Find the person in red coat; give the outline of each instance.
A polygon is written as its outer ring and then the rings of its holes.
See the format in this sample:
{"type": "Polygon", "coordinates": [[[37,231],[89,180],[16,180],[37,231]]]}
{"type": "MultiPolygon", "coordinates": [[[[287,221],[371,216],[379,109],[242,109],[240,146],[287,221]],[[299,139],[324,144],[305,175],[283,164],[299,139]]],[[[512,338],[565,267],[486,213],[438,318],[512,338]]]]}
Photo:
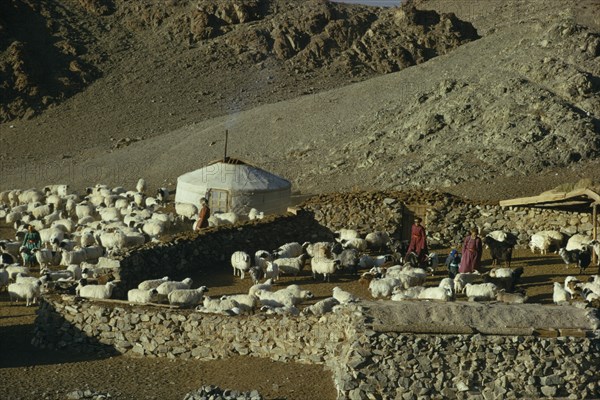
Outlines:
{"type": "Polygon", "coordinates": [[[416,217],[414,223],[411,228],[411,236],[409,244],[407,251],[407,254],[413,252],[418,255],[419,264],[422,265],[426,264],[427,260],[428,252],[426,236],[425,229],[421,224],[422,220],[420,217],[416,217]]]}
{"type": "Polygon", "coordinates": [[[459,268],[459,273],[471,273],[479,269],[482,255],[482,241],[479,236],[479,232],[477,228],[472,228],[469,235],[465,239],[463,245],[461,262],[459,268]]]}
{"type": "Polygon", "coordinates": [[[200,208],[198,218],[194,227],[194,229],[197,233],[200,229],[208,227],[208,220],[210,216],[210,209],[207,204],[207,199],[203,197],[203,198],[200,199],[200,208]]]}

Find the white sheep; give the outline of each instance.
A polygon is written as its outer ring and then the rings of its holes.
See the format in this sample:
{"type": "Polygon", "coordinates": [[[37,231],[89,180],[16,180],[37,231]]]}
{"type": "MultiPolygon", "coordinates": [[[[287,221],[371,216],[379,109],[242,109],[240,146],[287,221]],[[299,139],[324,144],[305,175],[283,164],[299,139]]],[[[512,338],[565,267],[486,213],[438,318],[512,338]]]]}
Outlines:
{"type": "Polygon", "coordinates": [[[426,288],[419,292],[417,296],[418,299],[434,300],[449,301],[453,299],[453,292],[446,287],[437,287],[432,287],[426,288]]]}
{"type": "Polygon", "coordinates": [[[559,304],[567,302],[571,300],[571,296],[564,288],[559,282],[554,282],[553,289],[553,301],[555,304],[559,304]]]}
{"type": "Polygon", "coordinates": [[[160,279],[147,280],[143,281],[138,284],[138,289],[143,290],[147,290],[151,289],[156,288],[163,283],[169,281],[169,278],[170,277],[166,276],[160,279]]]}
{"type": "Polygon", "coordinates": [[[104,285],[82,285],[81,282],[76,290],[79,297],[101,299],[109,299],[112,295],[113,290],[116,285],[112,282],[108,282],[104,285]]]}
{"type": "Polygon", "coordinates": [[[481,274],[476,271],[472,273],[460,273],[455,276],[454,281],[454,287],[455,293],[464,293],[465,286],[470,283],[472,284],[483,279],[481,274]]]}
{"type": "Polygon", "coordinates": [[[279,278],[279,269],[278,265],[274,262],[268,262],[267,260],[266,265],[266,269],[264,273],[265,278],[270,279],[274,280],[272,281],[277,281],[279,278]]]}
{"type": "Polygon", "coordinates": [[[592,241],[591,237],[581,234],[576,234],[570,237],[566,245],[566,251],[581,250],[587,250],[588,246],[592,241]]]}
{"type": "Polygon", "coordinates": [[[277,249],[272,252],[273,256],[276,258],[294,258],[299,256],[304,253],[304,246],[297,242],[290,242],[292,243],[287,243],[281,246],[277,249]]]}
{"type": "Polygon", "coordinates": [[[245,276],[245,272],[249,270],[251,266],[251,258],[246,252],[242,251],[237,251],[232,254],[231,259],[231,263],[233,270],[233,275],[236,276],[239,274],[240,278],[243,280],[245,276]]]}
{"type": "Polygon", "coordinates": [[[385,277],[388,277],[398,279],[399,285],[406,289],[410,287],[418,286],[422,286],[425,282],[427,277],[427,273],[424,269],[420,268],[415,268],[408,266],[394,266],[387,269],[385,273],[385,277]]]}
{"type": "Polygon", "coordinates": [[[60,264],[65,266],[69,265],[74,264],[80,265],[82,262],[87,261],[86,251],[82,249],[70,251],[62,251],[61,256],[61,260],[60,264]]]}
{"type": "Polygon", "coordinates": [[[368,242],[364,239],[360,238],[353,238],[355,239],[343,240],[341,241],[342,247],[345,249],[355,249],[362,252],[367,250],[368,246],[368,242]]]}
{"type": "Polygon", "coordinates": [[[273,263],[277,265],[279,272],[288,275],[292,275],[296,276],[303,270],[305,262],[307,255],[302,253],[300,256],[293,258],[280,258],[273,261],[273,263]]]}
{"type": "Polygon", "coordinates": [[[358,301],[358,298],[351,293],[347,291],[342,290],[341,288],[336,286],[332,289],[333,293],[333,298],[334,298],[341,304],[346,304],[356,302],[358,301]]]}
{"type": "Polygon", "coordinates": [[[273,307],[295,306],[294,301],[294,297],[293,293],[287,290],[283,289],[273,292],[263,290],[259,288],[255,293],[259,300],[262,305],[273,307]]]}
{"type": "Polygon", "coordinates": [[[317,316],[321,316],[329,312],[331,312],[336,305],[339,305],[339,301],[332,297],[328,297],[312,305],[307,307],[303,310],[303,314],[312,314],[317,316]]]}
{"type": "Polygon", "coordinates": [[[389,234],[384,231],[375,231],[365,235],[365,239],[369,248],[374,249],[381,249],[385,247],[390,240],[389,234]]]}
{"type": "Polygon", "coordinates": [[[393,289],[401,284],[397,278],[387,277],[376,279],[372,280],[369,284],[369,290],[373,298],[384,297],[390,297],[393,291],[393,289]]]}
{"type": "Polygon", "coordinates": [[[248,219],[251,220],[259,220],[263,219],[265,215],[263,211],[259,212],[256,208],[252,208],[249,212],[248,215],[248,219]]]}
{"type": "Polygon", "coordinates": [[[210,226],[217,226],[234,225],[240,221],[240,217],[236,213],[232,212],[227,212],[225,213],[218,213],[212,214],[208,221],[210,226]]]}
{"type": "Polygon", "coordinates": [[[147,189],[147,185],[145,180],[142,178],[141,178],[137,181],[136,186],[136,188],[137,192],[141,193],[145,193],[147,189]]]}
{"type": "Polygon", "coordinates": [[[497,286],[492,283],[487,283],[475,284],[467,283],[464,290],[466,295],[471,301],[495,300],[497,293],[497,286]]]}
{"type": "Polygon", "coordinates": [[[416,299],[421,292],[426,288],[422,286],[416,286],[405,289],[400,286],[396,286],[393,290],[391,300],[396,301],[401,301],[407,299],[416,299]]]}
{"type": "Polygon", "coordinates": [[[38,280],[33,283],[29,282],[25,283],[13,283],[8,286],[8,290],[10,301],[25,300],[27,308],[32,304],[36,304],[40,295],[42,282],[38,280]]]}
{"type": "Polygon", "coordinates": [[[263,290],[270,291],[272,287],[273,280],[271,279],[267,279],[264,283],[256,284],[255,284],[249,288],[248,294],[251,295],[255,295],[257,290],[263,290]]]}
{"type": "Polygon", "coordinates": [[[180,216],[182,220],[186,220],[184,219],[190,220],[195,219],[198,215],[198,209],[195,205],[188,203],[176,203],[175,206],[175,213],[179,216],[180,216]]]}
{"type": "Polygon", "coordinates": [[[337,270],[341,268],[341,260],[333,260],[328,258],[320,257],[313,257],[311,260],[311,267],[313,278],[315,280],[317,274],[323,274],[323,280],[330,281],[330,276],[337,270]]]}
{"type": "Polygon", "coordinates": [[[158,302],[158,291],[154,288],[146,290],[135,288],[128,291],[127,298],[129,302],[144,303],[154,303],[158,302]]]}
{"type": "Polygon", "coordinates": [[[254,261],[255,259],[255,265],[263,269],[263,271],[266,270],[266,261],[273,261],[273,256],[268,251],[264,250],[259,250],[255,252],[254,261]]]}
{"type": "Polygon", "coordinates": [[[186,278],[181,281],[168,281],[164,282],[157,286],[157,290],[160,296],[160,299],[167,299],[170,292],[177,289],[190,289],[193,282],[191,278],[186,278]]]}
{"type": "Polygon", "coordinates": [[[6,267],[6,270],[9,275],[9,279],[13,281],[15,281],[18,273],[22,273],[26,275],[30,275],[30,269],[27,267],[13,264],[6,267]]]}
{"type": "Polygon", "coordinates": [[[73,274],[72,272],[68,270],[64,270],[52,271],[46,268],[44,268],[40,270],[40,275],[46,276],[48,280],[53,281],[57,281],[61,279],[65,280],[72,280],[73,278],[73,274]]]}
{"type": "Polygon", "coordinates": [[[308,255],[313,258],[317,257],[332,258],[332,254],[331,250],[334,243],[326,242],[318,242],[311,244],[312,243],[305,242],[302,246],[305,250],[308,255]]]}
{"type": "Polygon", "coordinates": [[[252,313],[258,308],[259,304],[259,300],[255,295],[243,294],[233,294],[235,295],[222,296],[220,300],[226,300],[236,302],[241,313],[244,314],[252,313]]]}
{"type": "Polygon", "coordinates": [[[292,284],[281,290],[286,290],[292,294],[292,300],[294,305],[297,305],[307,300],[314,298],[313,293],[307,290],[302,289],[298,284],[292,284]]]}
{"type": "Polygon", "coordinates": [[[80,281],[78,280],[82,279],[82,270],[81,265],[74,264],[72,265],[68,265],[66,271],[70,272],[74,280],[80,281]]]}
{"type": "Polygon", "coordinates": [[[98,235],[96,237],[96,241],[107,250],[108,253],[112,255],[121,250],[126,248],[127,237],[123,231],[117,229],[113,231],[103,231],[98,235]]]}
{"type": "Polygon", "coordinates": [[[532,253],[535,253],[536,250],[539,250],[541,254],[545,255],[551,246],[553,241],[548,236],[540,234],[541,233],[536,233],[531,236],[530,240],[529,247],[532,253]]]}
{"type": "Polygon", "coordinates": [[[186,306],[186,307],[199,305],[203,300],[203,296],[208,290],[207,286],[202,286],[195,289],[176,289],[172,291],[168,294],[168,298],[169,304],[174,305],[186,306]]]}
{"type": "Polygon", "coordinates": [[[221,299],[213,299],[208,296],[204,296],[203,302],[202,306],[196,307],[196,311],[207,313],[215,313],[229,315],[238,315],[242,312],[239,308],[239,304],[234,300],[229,298],[221,299]]]}
{"type": "Polygon", "coordinates": [[[42,248],[37,248],[33,250],[33,251],[38,264],[39,264],[40,268],[44,268],[55,264],[56,257],[56,253],[50,249],[42,248]]]}

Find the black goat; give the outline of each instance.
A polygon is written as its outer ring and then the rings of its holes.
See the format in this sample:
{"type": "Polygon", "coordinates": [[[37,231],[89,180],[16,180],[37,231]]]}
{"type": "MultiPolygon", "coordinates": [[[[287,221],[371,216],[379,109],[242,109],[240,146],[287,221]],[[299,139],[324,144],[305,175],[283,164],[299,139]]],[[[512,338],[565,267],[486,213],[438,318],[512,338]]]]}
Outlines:
{"type": "Polygon", "coordinates": [[[506,267],[510,267],[510,264],[512,260],[512,253],[514,245],[512,242],[501,242],[496,240],[489,236],[485,236],[483,240],[484,243],[489,247],[492,260],[492,266],[496,266],[498,260],[506,262],[506,267]]]}
{"type": "Polygon", "coordinates": [[[567,266],[567,269],[570,264],[576,264],[580,269],[580,274],[583,274],[585,270],[591,263],[591,250],[589,247],[585,249],[577,249],[568,251],[566,248],[559,248],[559,254],[567,266]]]}

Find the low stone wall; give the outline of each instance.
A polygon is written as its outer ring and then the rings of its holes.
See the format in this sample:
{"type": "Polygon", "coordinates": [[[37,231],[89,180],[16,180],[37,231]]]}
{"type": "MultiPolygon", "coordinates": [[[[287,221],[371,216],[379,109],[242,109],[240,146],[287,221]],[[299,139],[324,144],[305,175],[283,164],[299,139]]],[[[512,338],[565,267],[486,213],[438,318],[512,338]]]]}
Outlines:
{"type": "MultiPolygon", "coordinates": [[[[600,340],[597,330],[592,337],[567,337],[545,338],[518,335],[444,334],[410,333],[410,329],[398,332],[399,328],[382,330],[380,325],[372,325],[373,317],[362,305],[347,306],[323,317],[307,316],[269,316],[261,314],[236,317],[203,314],[188,310],[134,306],[125,303],[76,301],[72,297],[48,296],[43,301],[37,318],[33,344],[40,347],[57,349],[66,348],[109,355],[115,352],[153,357],[208,360],[236,355],[243,355],[304,363],[321,364],[332,372],[339,399],[415,399],[420,398],[443,399],[493,399],[561,396],[576,399],[594,398],[600,396],[600,340]]],[[[388,306],[393,313],[394,302],[375,302],[380,308],[388,306]]]]}
{"type": "Polygon", "coordinates": [[[570,235],[577,233],[591,235],[593,227],[591,213],[576,213],[529,208],[503,207],[493,204],[479,204],[448,194],[435,191],[385,191],[381,192],[358,192],[327,194],[313,197],[300,206],[311,212],[319,223],[333,231],[343,228],[355,229],[364,234],[376,230],[384,230],[397,235],[402,231],[402,211],[405,206],[423,205],[428,207],[426,227],[430,246],[452,247],[460,245],[471,227],[476,226],[485,232],[499,229],[509,231],[519,236],[519,247],[527,247],[531,234],[543,230],[557,230],[570,235]]]}
{"type": "Polygon", "coordinates": [[[200,233],[188,232],[163,238],[161,243],[150,242],[121,255],[117,258],[119,265],[118,277],[123,284],[114,298],[125,298],[127,290],[136,287],[142,280],[160,278],[166,275],[173,279],[185,278],[188,274],[202,270],[213,270],[220,267],[231,269],[230,257],[235,251],[242,250],[253,256],[256,251],[262,249],[271,251],[288,242],[296,242],[333,240],[333,233],[328,229],[318,224],[311,212],[301,211],[296,215],[272,216],[263,220],[243,222],[234,226],[227,226],[205,229],[200,233]]]}

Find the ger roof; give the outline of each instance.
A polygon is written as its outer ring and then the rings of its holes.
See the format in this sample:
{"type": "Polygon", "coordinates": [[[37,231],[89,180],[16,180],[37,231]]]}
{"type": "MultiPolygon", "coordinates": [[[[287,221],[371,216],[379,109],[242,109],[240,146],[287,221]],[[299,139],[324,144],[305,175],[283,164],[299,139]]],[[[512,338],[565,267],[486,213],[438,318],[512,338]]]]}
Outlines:
{"type": "Polygon", "coordinates": [[[178,182],[198,186],[210,188],[220,188],[232,190],[257,191],[278,190],[286,189],[291,187],[291,183],[285,179],[241,160],[233,158],[225,158],[227,159],[216,160],[201,168],[184,174],[178,177],[178,182]]]}

